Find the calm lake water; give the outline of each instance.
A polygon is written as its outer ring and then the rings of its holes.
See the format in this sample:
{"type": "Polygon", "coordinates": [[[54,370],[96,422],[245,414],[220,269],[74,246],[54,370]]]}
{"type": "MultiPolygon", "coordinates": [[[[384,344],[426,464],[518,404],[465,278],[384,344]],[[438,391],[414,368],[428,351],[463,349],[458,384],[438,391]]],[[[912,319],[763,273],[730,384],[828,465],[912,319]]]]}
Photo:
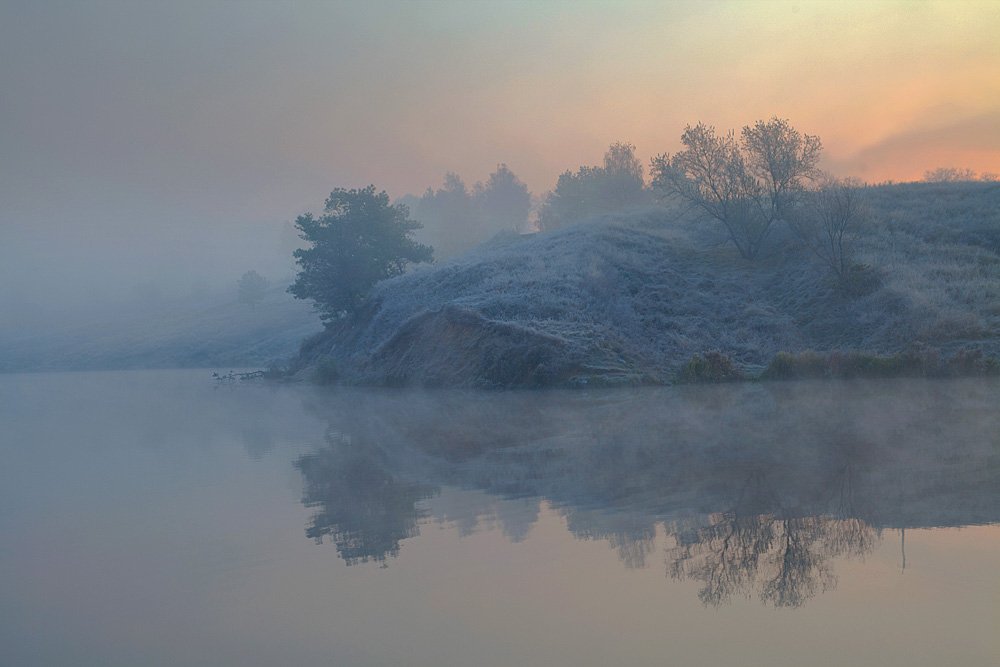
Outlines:
{"type": "Polygon", "coordinates": [[[1000,655],[1000,382],[993,380],[796,383],[587,392],[480,393],[331,390],[293,386],[215,387],[207,370],[17,375],[0,377],[0,666],[259,666],[797,665],[998,665],[1000,655]]]}

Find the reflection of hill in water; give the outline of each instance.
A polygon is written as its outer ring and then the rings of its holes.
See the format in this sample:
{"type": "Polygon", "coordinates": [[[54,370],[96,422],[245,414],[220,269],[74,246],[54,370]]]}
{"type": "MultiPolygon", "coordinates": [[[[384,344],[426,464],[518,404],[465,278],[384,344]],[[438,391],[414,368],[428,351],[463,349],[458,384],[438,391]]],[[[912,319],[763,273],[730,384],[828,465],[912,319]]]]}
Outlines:
{"type": "Polygon", "coordinates": [[[415,535],[428,512],[423,502],[442,486],[474,489],[534,507],[503,524],[512,540],[525,537],[542,498],[564,515],[570,531],[580,539],[607,539],[627,566],[645,566],[653,552],[658,524],[676,542],[666,550],[669,575],[702,581],[702,601],[717,605],[736,595],[755,595],[778,606],[795,606],[834,583],[831,558],[864,555],[876,546],[881,528],[967,525],[1000,521],[1000,386],[996,381],[964,380],[943,382],[801,383],[655,389],[608,393],[540,392],[473,394],[453,393],[349,392],[326,394],[310,408],[330,421],[326,447],[297,461],[305,482],[305,504],[316,509],[308,535],[320,540],[328,536],[348,563],[397,555],[402,540],[415,535]]]}

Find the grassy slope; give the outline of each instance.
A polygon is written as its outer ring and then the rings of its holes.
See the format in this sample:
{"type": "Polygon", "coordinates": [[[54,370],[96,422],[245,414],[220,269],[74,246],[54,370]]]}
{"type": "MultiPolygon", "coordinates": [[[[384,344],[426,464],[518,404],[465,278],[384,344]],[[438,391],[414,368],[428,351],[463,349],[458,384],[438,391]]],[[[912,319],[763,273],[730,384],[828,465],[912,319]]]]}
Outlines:
{"type": "Polygon", "coordinates": [[[767,256],[750,265],[738,257],[712,224],[683,219],[675,212],[656,210],[604,219],[533,237],[501,239],[443,264],[417,270],[379,285],[367,310],[353,323],[340,325],[308,342],[297,365],[302,376],[321,362],[333,363],[346,381],[472,385],[573,384],[580,382],[666,382],[695,353],[719,349],[744,366],[762,366],[778,351],[849,349],[891,354],[919,342],[949,352],[969,344],[995,355],[1000,347],[1000,262],[1000,187],[995,184],[915,185],[877,187],[871,190],[874,221],[859,248],[859,258],[885,276],[881,287],[864,296],[848,298],[838,292],[823,269],[778,228],[767,256]],[[537,340],[556,343],[541,361],[550,371],[540,376],[510,370],[511,365],[540,363],[521,351],[537,340]],[[468,363],[476,354],[502,358],[507,366],[499,371],[495,362],[468,363]],[[460,371],[446,372],[464,345],[460,371]]]}

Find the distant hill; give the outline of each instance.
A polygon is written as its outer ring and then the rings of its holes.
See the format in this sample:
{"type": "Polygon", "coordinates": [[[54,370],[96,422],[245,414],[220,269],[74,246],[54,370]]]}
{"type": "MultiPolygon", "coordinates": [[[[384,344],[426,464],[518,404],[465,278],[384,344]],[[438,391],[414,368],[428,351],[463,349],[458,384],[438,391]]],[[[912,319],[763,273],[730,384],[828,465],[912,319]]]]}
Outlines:
{"type": "Polygon", "coordinates": [[[716,349],[747,369],[762,368],[779,352],[846,350],[889,355],[920,345],[947,355],[965,347],[996,355],[1000,346],[1000,188],[996,183],[886,185],[869,189],[873,216],[856,258],[868,267],[869,284],[850,296],[837,289],[826,270],[782,228],[776,229],[766,256],[751,264],[741,259],[712,224],[675,211],[652,209],[590,221],[558,231],[529,237],[506,236],[445,263],[418,269],[378,285],[364,311],[308,340],[291,370],[299,377],[363,384],[506,387],[669,382],[693,355],[716,349]]]}
{"type": "Polygon", "coordinates": [[[231,296],[208,299],[167,302],[158,308],[123,309],[41,332],[12,330],[0,336],[0,372],[53,370],[117,369],[179,367],[257,367],[282,362],[296,353],[302,340],[323,328],[308,304],[293,299],[281,285],[268,290],[261,302],[253,306],[237,301],[235,290],[231,296]]]}

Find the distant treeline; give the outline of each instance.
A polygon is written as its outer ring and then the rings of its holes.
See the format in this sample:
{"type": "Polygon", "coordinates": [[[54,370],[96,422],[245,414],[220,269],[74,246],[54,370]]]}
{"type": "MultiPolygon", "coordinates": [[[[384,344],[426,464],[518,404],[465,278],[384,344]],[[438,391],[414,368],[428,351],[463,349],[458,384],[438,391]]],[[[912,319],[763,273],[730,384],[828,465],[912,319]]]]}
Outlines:
{"type": "MultiPolygon", "coordinates": [[[[734,131],[722,132],[702,123],[686,127],[681,137],[684,149],[674,154],[659,154],[651,160],[649,180],[632,144],[620,141],[609,145],[601,164],[563,171],[552,190],[537,196],[503,163],[484,181],[469,187],[459,174],[448,172],[441,187],[429,187],[421,196],[406,195],[395,201],[408,206],[413,218],[423,225],[415,239],[433,247],[435,259],[442,260],[467,250],[501,233],[549,231],[599,216],[682,200],[723,225],[731,241],[745,258],[752,259],[759,253],[776,222],[788,222],[797,234],[842,280],[848,279],[850,246],[866,218],[866,202],[850,193],[868,186],[855,179],[838,179],[817,169],[823,146],[818,137],[800,133],[786,120],[774,117],[734,131]]],[[[949,166],[926,171],[925,183],[996,182],[998,174],[949,166]]]]}

